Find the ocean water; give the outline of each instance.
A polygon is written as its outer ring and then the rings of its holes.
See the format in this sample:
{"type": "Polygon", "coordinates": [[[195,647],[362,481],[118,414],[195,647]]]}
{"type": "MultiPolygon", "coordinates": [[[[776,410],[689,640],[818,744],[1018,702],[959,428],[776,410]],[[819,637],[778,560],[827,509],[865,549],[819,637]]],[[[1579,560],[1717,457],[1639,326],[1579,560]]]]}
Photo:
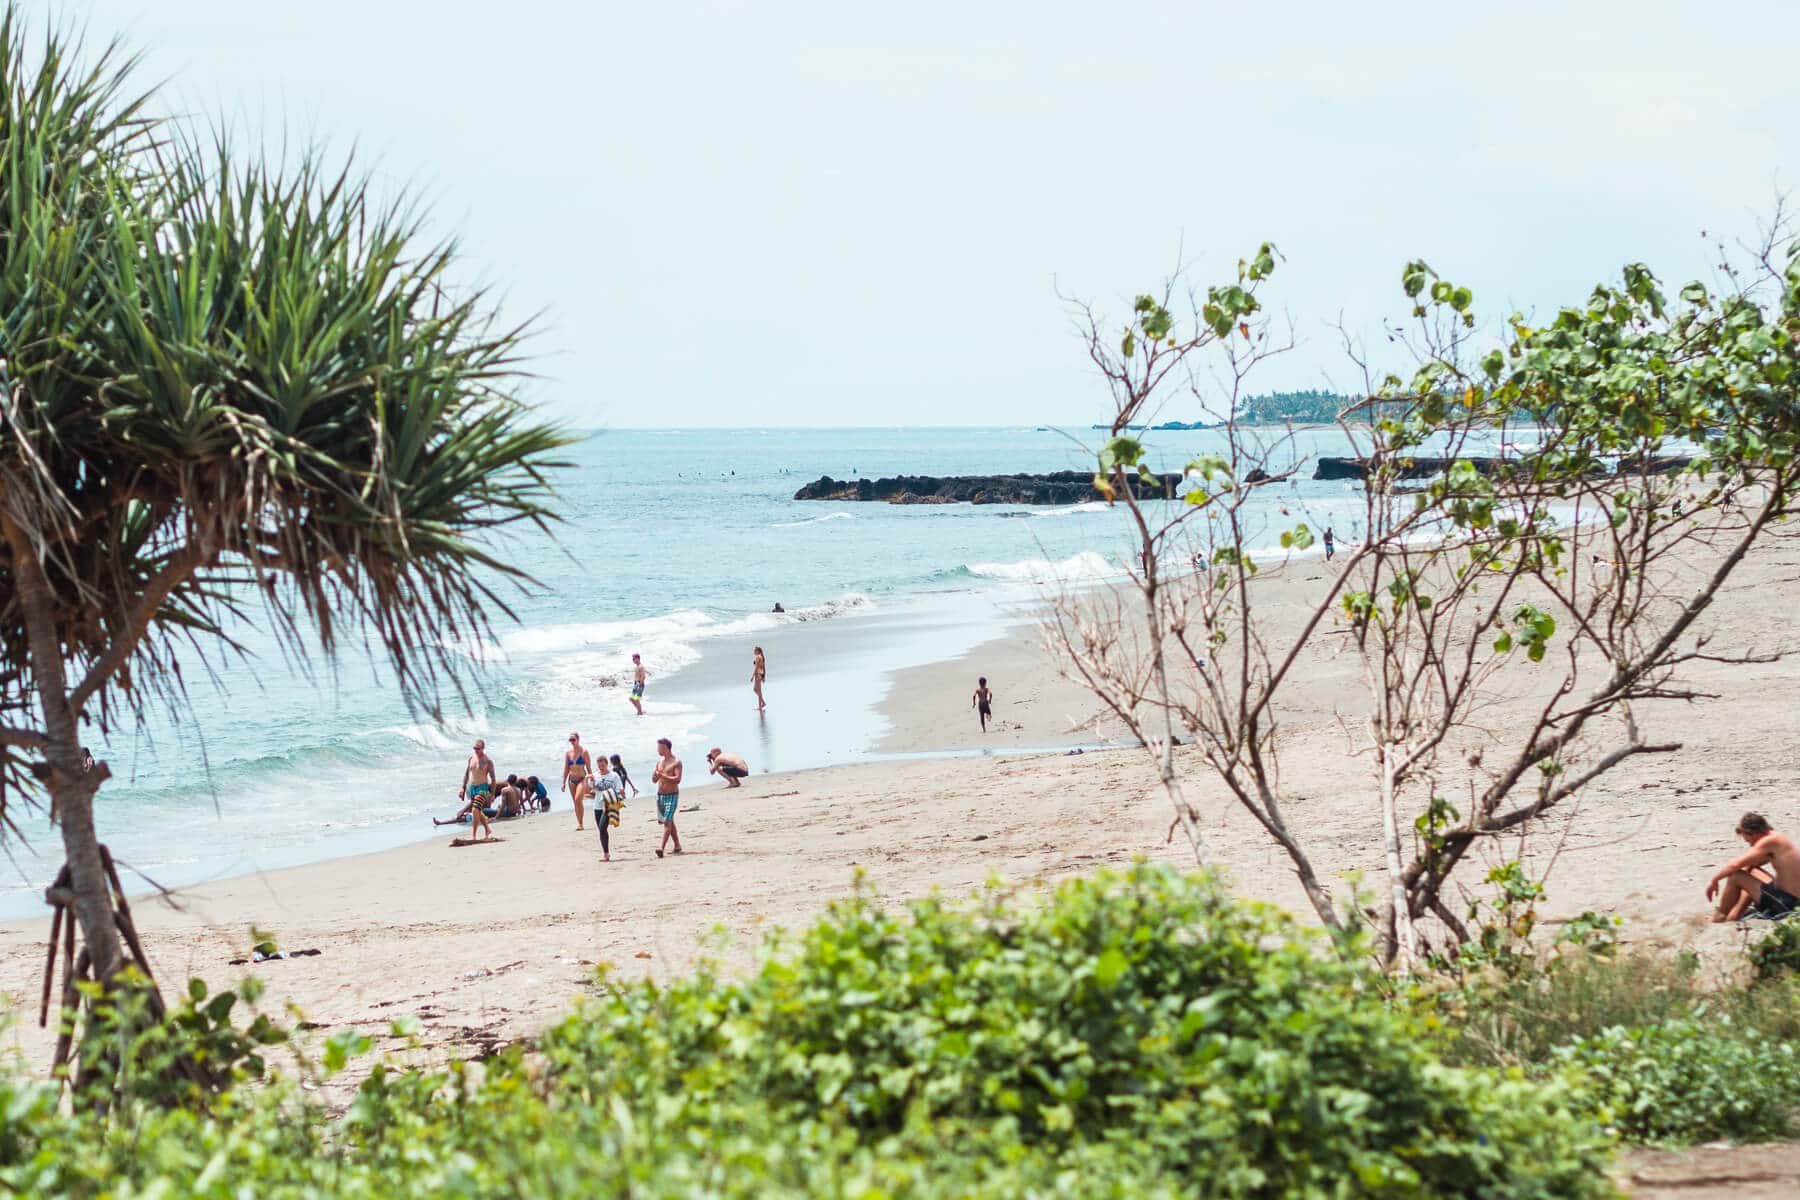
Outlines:
{"type": "MultiPolygon", "coordinates": [[[[546,821],[570,817],[555,785],[568,732],[579,731],[590,752],[620,753],[640,784],[647,782],[656,736],[672,737],[695,785],[705,780],[703,753],[715,743],[746,755],[758,773],[870,758],[885,728],[874,709],[893,670],[959,655],[1004,630],[1050,581],[1089,582],[1116,576],[1127,533],[1121,514],[1096,503],[1054,508],[794,502],[793,491],[811,479],[1088,469],[1093,459],[1061,431],[1014,429],[601,431],[569,451],[575,465],[556,480],[561,523],[548,534],[520,528],[496,546],[537,581],[508,595],[518,621],[498,623],[489,646],[457,648],[466,707],[450,697],[441,723],[407,710],[381,663],[358,648],[304,670],[256,629],[243,632],[254,658],[224,663],[213,679],[190,669],[191,706],[91,747],[115,773],[95,802],[102,838],[131,870],[168,885],[374,849],[433,835],[429,815],[449,815],[472,737],[483,736],[501,772],[538,773],[559,803],[546,821]],[[769,657],[768,714],[758,716],[748,685],[752,644],[763,644],[769,657]],[[651,674],[642,718],[628,703],[631,653],[641,654],[651,674]]],[[[31,913],[62,859],[55,833],[41,816],[26,814],[0,868],[0,912],[31,913]]],[[[1268,491],[1269,542],[1294,519],[1335,520],[1346,538],[1358,504],[1352,484],[1299,482],[1268,491]]],[[[1195,454],[1218,448],[1216,433],[1147,434],[1157,469],[1177,469],[1195,454]]],[[[1295,453],[1346,453],[1342,435],[1326,430],[1299,433],[1295,453]]],[[[946,721],[962,719],[967,696],[947,697],[946,721]]]]}

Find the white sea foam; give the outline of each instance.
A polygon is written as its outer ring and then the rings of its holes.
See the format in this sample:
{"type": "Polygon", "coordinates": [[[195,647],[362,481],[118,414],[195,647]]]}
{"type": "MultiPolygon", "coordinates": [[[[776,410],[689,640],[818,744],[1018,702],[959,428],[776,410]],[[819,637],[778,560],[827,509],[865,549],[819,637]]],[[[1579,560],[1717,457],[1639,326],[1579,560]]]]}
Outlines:
{"type": "Polygon", "coordinates": [[[1054,517],[1079,513],[1102,512],[1109,507],[1104,501],[1088,501],[1065,507],[1053,508],[1034,512],[1030,514],[1033,518],[1054,517]]]}
{"type": "Polygon", "coordinates": [[[793,521],[772,523],[771,528],[793,528],[811,525],[829,521],[853,519],[854,514],[846,512],[834,512],[829,514],[793,521]]]}
{"type": "Polygon", "coordinates": [[[1033,559],[1007,563],[971,563],[965,569],[971,576],[1032,583],[1063,583],[1086,582],[1117,578],[1124,572],[1102,554],[1090,550],[1081,552],[1059,562],[1042,559],[1033,559]]]}

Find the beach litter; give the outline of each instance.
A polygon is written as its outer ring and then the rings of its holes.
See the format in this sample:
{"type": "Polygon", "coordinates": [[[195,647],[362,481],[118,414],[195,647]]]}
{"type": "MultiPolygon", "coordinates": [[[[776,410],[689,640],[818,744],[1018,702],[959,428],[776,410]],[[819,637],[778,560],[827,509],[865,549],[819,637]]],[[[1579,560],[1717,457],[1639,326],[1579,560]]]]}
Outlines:
{"type": "Polygon", "coordinates": [[[506,840],[494,835],[484,839],[456,838],[449,844],[451,848],[458,848],[488,844],[502,843],[506,840]]]}
{"type": "Polygon", "coordinates": [[[316,949],[304,949],[300,950],[267,952],[257,951],[251,957],[228,960],[228,965],[241,965],[320,955],[323,951],[316,949]]]}

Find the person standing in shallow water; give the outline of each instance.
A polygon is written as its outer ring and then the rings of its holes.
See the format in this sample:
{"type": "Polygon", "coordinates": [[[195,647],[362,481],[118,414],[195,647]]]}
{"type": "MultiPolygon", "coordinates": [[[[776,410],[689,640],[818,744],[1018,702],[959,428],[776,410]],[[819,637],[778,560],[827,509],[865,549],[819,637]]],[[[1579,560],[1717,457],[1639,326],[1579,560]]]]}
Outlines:
{"type": "Polygon", "coordinates": [[[977,711],[983,734],[987,731],[988,722],[992,714],[992,706],[993,694],[989,687],[986,677],[978,677],[978,685],[973,694],[972,705],[977,711]]]}
{"type": "Polygon", "coordinates": [[[754,649],[751,682],[758,702],[757,707],[759,711],[766,708],[766,702],[763,695],[763,686],[766,676],[766,661],[762,647],[756,645],[754,649]]]}
{"type": "Polygon", "coordinates": [[[642,700],[646,685],[647,671],[643,665],[639,654],[635,653],[632,656],[633,669],[633,685],[630,699],[636,710],[637,715],[644,715],[642,700]]]}

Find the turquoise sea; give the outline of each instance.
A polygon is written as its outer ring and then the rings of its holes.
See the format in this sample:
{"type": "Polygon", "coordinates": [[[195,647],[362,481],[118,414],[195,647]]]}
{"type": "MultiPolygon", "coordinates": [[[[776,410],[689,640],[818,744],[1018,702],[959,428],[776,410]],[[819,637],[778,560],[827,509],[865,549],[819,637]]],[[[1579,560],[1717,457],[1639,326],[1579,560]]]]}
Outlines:
{"type": "MultiPolygon", "coordinates": [[[[244,634],[256,656],[222,664],[214,679],[190,669],[191,709],[91,747],[115,772],[96,802],[101,836],[130,868],[170,885],[374,849],[433,835],[428,816],[450,814],[470,739],[484,735],[500,770],[556,779],[568,732],[580,731],[589,750],[620,753],[635,776],[647,777],[655,737],[668,735],[694,763],[715,743],[745,753],[758,773],[869,758],[885,727],[874,709],[893,670],[962,654],[999,633],[1050,581],[1087,582],[1115,576],[1126,533],[1121,515],[1098,503],[1056,508],[794,502],[793,491],[811,479],[1089,469],[1092,459],[1074,439],[1100,439],[1086,430],[902,429],[599,431],[569,452],[575,464],[556,481],[562,522],[548,534],[521,528],[496,544],[501,555],[529,570],[537,582],[509,596],[518,621],[497,626],[491,646],[457,648],[468,701],[439,724],[407,709],[381,665],[358,651],[304,670],[257,630],[244,634]],[[770,711],[759,719],[747,685],[752,643],[768,651],[770,711]],[[643,719],[627,702],[631,653],[641,653],[651,674],[643,719]]],[[[61,860],[60,846],[42,816],[27,815],[0,871],[0,912],[30,913],[61,860]]],[[[1357,501],[1350,485],[1302,482],[1269,491],[1270,518],[1292,523],[1273,506],[1297,504],[1349,537],[1357,501]]],[[[1174,469],[1217,443],[1217,433],[1149,433],[1158,469],[1174,469]]],[[[1346,453],[1340,433],[1299,432],[1296,453],[1346,453]]]]}

